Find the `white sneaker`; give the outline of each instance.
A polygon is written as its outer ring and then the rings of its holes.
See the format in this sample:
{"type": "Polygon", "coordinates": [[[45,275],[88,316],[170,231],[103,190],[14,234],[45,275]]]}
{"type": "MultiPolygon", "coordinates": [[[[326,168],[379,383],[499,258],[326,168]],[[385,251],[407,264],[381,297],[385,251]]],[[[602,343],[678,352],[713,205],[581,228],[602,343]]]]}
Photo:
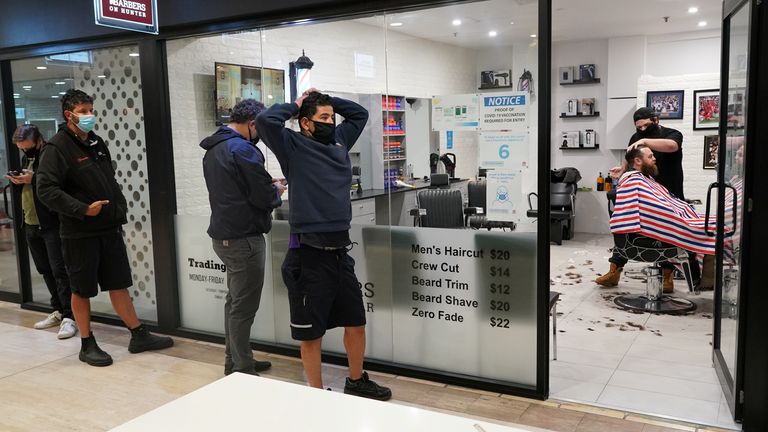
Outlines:
{"type": "Polygon", "coordinates": [[[60,324],[62,317],[60,311],[54,311],[46,318],[34,324],[34,329],[44,329],[54,327],[60,324]]]}
{"type": "Polygon", "coordinates": [[[69,318],[63,318],[57,335],[58,339],[65,339],[73,337],[78,331],[75,321],[69,318]]]}

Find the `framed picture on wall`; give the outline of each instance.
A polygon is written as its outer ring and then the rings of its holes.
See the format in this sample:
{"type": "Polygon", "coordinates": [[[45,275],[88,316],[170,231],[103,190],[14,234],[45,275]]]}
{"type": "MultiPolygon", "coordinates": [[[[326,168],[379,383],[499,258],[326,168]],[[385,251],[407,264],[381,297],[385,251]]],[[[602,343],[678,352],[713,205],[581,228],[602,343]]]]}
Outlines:
{"type": "Polygon", "coordinates": [[[673,91],[647,91],[646,106],[655,110],[658,114],[660,119],[683,119],[684,90],[675,90],[673,91]]]}
{"type": "Polygon", "coordinates": [[[713,89],[709,90],[694,90],[694,114],[693,130],[718,129],[720,116],[720,94],[719,89],[713,89]]]}
{"type": "Polygon", "coordinates": [[[703,165],[703,169],[716,169],[718,159],[719,139],[719,135],[709,135],[704,137],[703,165]]]}

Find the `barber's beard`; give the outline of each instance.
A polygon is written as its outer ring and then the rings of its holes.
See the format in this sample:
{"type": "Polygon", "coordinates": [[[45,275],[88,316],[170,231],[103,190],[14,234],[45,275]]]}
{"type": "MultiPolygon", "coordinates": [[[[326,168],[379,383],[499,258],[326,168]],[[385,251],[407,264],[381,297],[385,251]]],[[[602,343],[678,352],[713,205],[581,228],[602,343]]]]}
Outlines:
{"type": "Polygon", "coordinates": [[[658,168],[655,164],[653,165],[644,163],[641,168],[641,173],[647,176],[654,177],[658,175],[658,168]]]}

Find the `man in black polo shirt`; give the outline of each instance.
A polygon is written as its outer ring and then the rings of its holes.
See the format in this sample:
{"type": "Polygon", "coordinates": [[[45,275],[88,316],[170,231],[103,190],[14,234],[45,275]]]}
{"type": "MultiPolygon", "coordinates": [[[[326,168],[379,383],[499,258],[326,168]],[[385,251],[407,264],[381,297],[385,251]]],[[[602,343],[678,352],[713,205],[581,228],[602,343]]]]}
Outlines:
{"type": "MultiPolygon", "coordinates": [[[[665,187],[670,193],[681,200],[685,200],[683,189],[682,149],[683,134],[677,130],[659,125],[659,116],[652,108],[642,107],[635,111],[633,118],[637,132],[629,140],[627,152],[642,144],[650,148],[653,152],[658,170],[658,174],[654,176],[655,180],[665,187]]],[[[610,259],[610,271],[594,280],[601,286],[611,287],[618,284],[623,267],[628,260],[615,252],[610,259]]],[[[670,294],[673,290],[673,266],[668,263],[662,263],[664,276],[663,283],[663,291],[670,294]]],[[[611,177],[618,178],[627,168],[626,161],[622,167],[616,167],[611,170],[611,177]]],[[[692,270],[694,280],[699,279],[699,270],[695,265],[692,270]]]]}
{"type": "Polygon", "coordinates": [[[99,290],[108,291],[114,309],[132,333],[128,350],[133,353],[173,346],[172,338],[153,335],[139,322],[128,289],[132,284],[132,274],[123,237],[122,225],[126,223],[127,204],[116,180],[109,151],[103,140],[91,131],[96,123],[92,97],[80,90],[70,89],[61,99],[63,115],[67,122],[43,149],[37,176],[37,192],[42,203],[59,215],[63,255],[72,291],[71,305],[81,336],[80,360],[92,366],[107,366],[113,363],[111,356],[99,348],[90,330],[90,298],[96,296],[99,290]]]}

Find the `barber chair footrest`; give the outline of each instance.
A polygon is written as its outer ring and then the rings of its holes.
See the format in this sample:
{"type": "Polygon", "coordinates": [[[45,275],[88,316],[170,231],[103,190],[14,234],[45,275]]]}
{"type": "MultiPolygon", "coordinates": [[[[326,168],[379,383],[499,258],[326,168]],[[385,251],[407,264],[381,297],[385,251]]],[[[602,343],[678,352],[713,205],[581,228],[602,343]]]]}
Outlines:
{"type": "Polygon", "coordinates": [[[665,295],[656,300],[651,300],[645,295],[622,295],[614,298],[614,303],[619,306],[627,310],[666,314],[679,314],[688,312],[696,309],[696,304],[686,299],[665,295]]]}

